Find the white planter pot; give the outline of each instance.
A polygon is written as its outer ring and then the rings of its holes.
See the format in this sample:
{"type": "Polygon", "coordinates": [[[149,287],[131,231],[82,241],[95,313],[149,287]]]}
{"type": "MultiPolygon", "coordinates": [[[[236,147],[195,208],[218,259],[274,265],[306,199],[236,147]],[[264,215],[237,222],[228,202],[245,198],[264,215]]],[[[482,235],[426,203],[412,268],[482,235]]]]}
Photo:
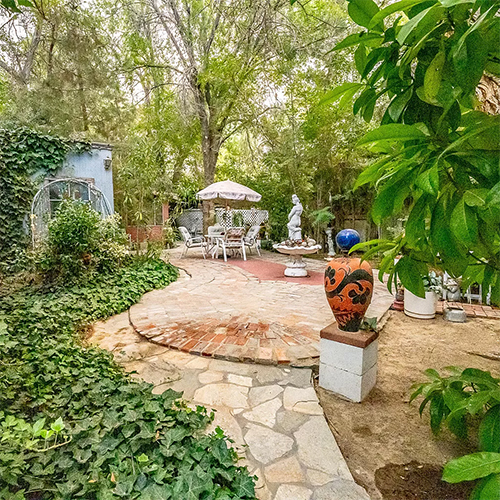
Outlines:
{"type": "Polygon", "coordinates": [[[434,292],[425,292],[425,298],[420,298],[405,288],[404,293],[404,310],[405,314],[411,317],[419,319],[432,319],[435,317],[437,301],[437,294],[434,292]]]}

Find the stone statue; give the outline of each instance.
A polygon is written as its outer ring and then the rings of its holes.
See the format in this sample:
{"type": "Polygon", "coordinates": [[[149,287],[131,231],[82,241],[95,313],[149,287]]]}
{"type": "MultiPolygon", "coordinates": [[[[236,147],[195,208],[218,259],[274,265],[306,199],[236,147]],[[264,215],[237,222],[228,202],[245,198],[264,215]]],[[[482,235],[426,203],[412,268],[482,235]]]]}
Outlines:
{"type": "Polygon", "coordinates": [[[301,215],[303,211],[303,208],[297,195],[295,193],[292,197],[292,201],[294,205],[288,216],[289,221],[287,225],[289,233],[288,239],[292,241],[302,240],[301,229],[300,227],[301,223],[301,215]]]}

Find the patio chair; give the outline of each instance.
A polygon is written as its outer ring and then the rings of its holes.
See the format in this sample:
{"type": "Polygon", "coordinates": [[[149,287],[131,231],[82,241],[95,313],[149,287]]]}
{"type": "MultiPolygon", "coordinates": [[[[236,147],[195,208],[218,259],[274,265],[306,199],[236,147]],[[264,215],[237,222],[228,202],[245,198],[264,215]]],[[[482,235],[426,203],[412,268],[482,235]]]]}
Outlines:
{"type": "Polygon", "coordinates": [[[244,260],[246,261],[246,257],[245,246],[244,240],[245,232],[244,228],[229,228],[226,232],[224,238],[220,240],[220,244],[222,247],[223,254],[225,263],[227,260],[227,250],[240,250],[242,254],[244,260]]]}
{"type": "Polygon", "coordinates": [[[260,241],[258,237],[260,230],[260,225],[251,226],[243,240],[245,245],[251,250],[251,247],[255,247],[256,250],[259,256],[261,255],[260,250],[260,241]]]}
{"type": "Polygon", "coordinates": [[[219,240],[223,238],[225,233],[225,229],[223,226],[216,224],[216,225],[208,227],[208,232],[206,236],[207,242],[207,253],[211,254],[212,258],[218,257],[219,240]]]}
{"type": "Polygon", "coordinates": [[[192,237],[190,233],[186,227],[180,226],[179,230],[184,242],[184,248],[180,258],[184,258],[186,256],[187,252],[190,248],[201,248],[204,260],[206,258],[206,254],[205,250],[206,244],[205,238],[203,236],[197,237],[192,237]]]}
{"type": "Polygon", "coordinates": [[[219,225],[215,225],[213,226],[209,226],[208,229],[208,236],[219,236],[224,234],[225,230],[223,226],[219,225]]]}

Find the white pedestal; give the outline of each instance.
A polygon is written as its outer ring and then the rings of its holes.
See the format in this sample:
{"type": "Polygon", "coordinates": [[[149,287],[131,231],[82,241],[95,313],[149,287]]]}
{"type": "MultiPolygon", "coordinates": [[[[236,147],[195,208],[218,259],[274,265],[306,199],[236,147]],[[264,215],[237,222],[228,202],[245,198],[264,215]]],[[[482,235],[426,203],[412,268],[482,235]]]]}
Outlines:
{"type": "Polygon", "coordinates": [[[308,273],[307,274],[306,265],[303,260],[302,255],[290,255],[290,260],[286,263],[287,266],[284,272],[284,275],[290,277],[306,277],[308,273]]]}
{"type": "Polygon", "coordinates": [[[361,402],[369,393],[376,383],[377,370],[378,334],[362,332],[346,332],[339,330],[335,323],[321,331],[319,382],[320,387],[329,390],[354,402],[361,402]]]}

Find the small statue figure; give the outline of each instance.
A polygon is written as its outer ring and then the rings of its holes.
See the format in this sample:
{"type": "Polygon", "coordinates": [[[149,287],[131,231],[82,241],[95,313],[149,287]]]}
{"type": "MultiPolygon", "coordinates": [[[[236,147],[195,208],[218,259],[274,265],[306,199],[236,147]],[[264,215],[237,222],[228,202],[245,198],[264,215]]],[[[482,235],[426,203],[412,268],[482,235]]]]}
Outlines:
{"type": "Polygon", "coordinates": [[[289,233],[289,239],[293,241],[302,240],[301,229],[300,227],[301,223],[301,215],[303,211],[303,208],[297,195],[295,193],[292,197],[292,201],[294,205],[288,216],[289,221],[287,225],[289,233]]]}

